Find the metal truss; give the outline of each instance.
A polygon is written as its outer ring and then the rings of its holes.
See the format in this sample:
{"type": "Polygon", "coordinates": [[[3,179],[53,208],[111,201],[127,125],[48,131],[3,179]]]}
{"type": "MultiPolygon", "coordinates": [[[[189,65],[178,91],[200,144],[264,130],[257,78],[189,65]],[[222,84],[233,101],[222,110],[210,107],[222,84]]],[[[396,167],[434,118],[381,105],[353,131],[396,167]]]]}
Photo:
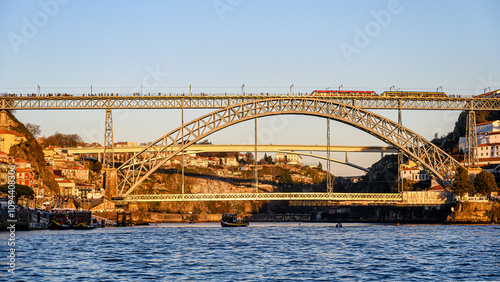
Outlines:
{"type": "Polygon", "coordinates": [[[250,119],[281,114],[301,114],[333,119],[346,124],[353,126],[370,134],[405,153],[411,159],[424,168],[439,181],[441,185],[450,187],[453,175],[457,167],[461,166],[458,162],[440,149],[416,133],[389,119],[365,110],[332,101],[311,98],[293,97],[286,98],[273,98],[248,102],[220,109],[187,123],[156,140],[122,165],[118,170],[118,196],[126,197],[155,171],[161,167],[170,159],[201,139],[213,133],[230,126],[250,119]],[[181,146],[172,147],[175,144],[179,144],[183,140],[188,140],[181,146]]]}
{"type": "Polygon", "coordinates": [[[125,202],[150,202],[173,201],[257,201],[286,200],[290,201],[297,200],[317,200],[340,201],[369,202],[367,201],[384,202],[400,202],[404,199],[401,193],[300,193],[281,193],[244,193],[222,194],[167,194],[145,195],[130,195],[122,199],[125,202]]]}
{"type": "Polygon", "coordinates": [[[104,147],[103,162],[102,162],[105,166],[107,168],[114,168],[114,155],[113,132],[113,128],[112,113],[111,109],[107,109],[106,112],[105,128],[104,147]]]}
{"type": "MultiPolygon", "coordinates": [[[[218,109],[262,99],[279,98],[305,98],[311,96],[265,95],[252,95],[200,95],[168,96],[164,95],[152,96],[50,96],[0,97],[0,105],[3,110],[38,110],[73,109],[188,109],[208,108],[218,109]]],[[[466,110],[470,109],[481,110],[500,110],[500,98],[467,98],[445,97],[406,97],[402,98],[394,97],[326,97],[316,97],[334,102],[346,104],[352,106],[365,109],[393,109],[452,110],[466,110]]]]}
{"type": "Polygon", "coordinates": [[[474,167],[479,163],[478,161],[477,148],[478,144],[477,142],[476,119],[474,110],[470,110],[467,114],[467,125],[465,143],[465,152],[464,163],[467,168],[474,167]]]}

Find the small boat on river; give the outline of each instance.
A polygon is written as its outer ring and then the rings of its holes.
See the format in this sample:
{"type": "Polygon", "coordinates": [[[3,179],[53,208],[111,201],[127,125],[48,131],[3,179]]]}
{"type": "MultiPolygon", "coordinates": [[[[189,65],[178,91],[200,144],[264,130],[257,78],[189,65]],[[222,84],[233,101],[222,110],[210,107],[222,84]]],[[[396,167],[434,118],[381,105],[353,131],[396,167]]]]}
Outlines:
{"type": "Polygon", "coordinates": [[[237,214],[223,214],[222,217],[221,222],[221,226],[224,227],[245,227],[249,225],[249,223],[247,219],[239,218],[237,214]]]}

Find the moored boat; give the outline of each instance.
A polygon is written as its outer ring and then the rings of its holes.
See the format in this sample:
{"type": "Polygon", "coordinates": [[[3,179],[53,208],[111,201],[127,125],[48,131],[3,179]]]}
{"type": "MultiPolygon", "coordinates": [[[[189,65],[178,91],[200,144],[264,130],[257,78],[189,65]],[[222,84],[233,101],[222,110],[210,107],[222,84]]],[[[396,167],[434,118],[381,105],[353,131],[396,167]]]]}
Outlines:
{"type": "Polygon", "coordinates": [[[245,227],[249,225],[249,224],[248,220],[242,218],[238,218],[238,215],[236,214],[223,214],[222,217],[221,222],[221,226],[224,227],[245,227]]]}
{"type": "Polygon", "coordinates": [[[91,211],[60,210],[54,210],[49,215],[50,229],[92,229],[97,226],[97,222],[91,218],[91,211]]]}

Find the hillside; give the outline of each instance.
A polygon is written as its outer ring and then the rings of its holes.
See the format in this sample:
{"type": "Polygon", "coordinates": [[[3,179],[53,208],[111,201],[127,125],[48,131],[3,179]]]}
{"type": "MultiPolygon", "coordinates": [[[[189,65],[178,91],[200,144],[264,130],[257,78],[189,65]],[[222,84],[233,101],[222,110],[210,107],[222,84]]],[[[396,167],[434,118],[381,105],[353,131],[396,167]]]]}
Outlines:
{"type": "Polygon", "coordinates": [[[13,130],[25,135],[26,141],[11,147],[8,154],[14,157],[24,159],[31,163],[32,166],[38,174],[43,183],[44,186],[48,187],[48,192],[53,195],[57,195],[59,192],[59,187],[52,173],[46,168],[50,167],[44,158],[43,149],[36,141],[30,132],[26,128],[23,123],[19,122],[10,112],[7,112],[9,118],[14,124],[13,130]]]}

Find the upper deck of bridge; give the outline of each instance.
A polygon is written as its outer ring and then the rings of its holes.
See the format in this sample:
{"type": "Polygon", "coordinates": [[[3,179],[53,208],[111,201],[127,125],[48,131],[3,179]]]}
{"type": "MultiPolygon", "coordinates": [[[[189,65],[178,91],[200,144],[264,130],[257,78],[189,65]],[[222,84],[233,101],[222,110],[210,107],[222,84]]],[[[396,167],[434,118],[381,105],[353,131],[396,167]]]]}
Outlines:
{"type": "Polygon", "coordinates": [[[58,94],[16,94],[4,94],[0,99],[0,105],[3,110],[41,110],[94,109],[202,109],[215,109],[255,100],[268,99],[324,99],[365,109],[402,109],[425,110],[500,110],[500,97],[496,97],[447,95],[446,97],[427,97],[423,96],[401,97],[359,96],[311,96],[307,94],[273,94],[269,93],[249,94],[183,94],[175,95],[164,93],[141,95],[124,95],[112,94],[84,94],[80,95],[58,94]]]}

